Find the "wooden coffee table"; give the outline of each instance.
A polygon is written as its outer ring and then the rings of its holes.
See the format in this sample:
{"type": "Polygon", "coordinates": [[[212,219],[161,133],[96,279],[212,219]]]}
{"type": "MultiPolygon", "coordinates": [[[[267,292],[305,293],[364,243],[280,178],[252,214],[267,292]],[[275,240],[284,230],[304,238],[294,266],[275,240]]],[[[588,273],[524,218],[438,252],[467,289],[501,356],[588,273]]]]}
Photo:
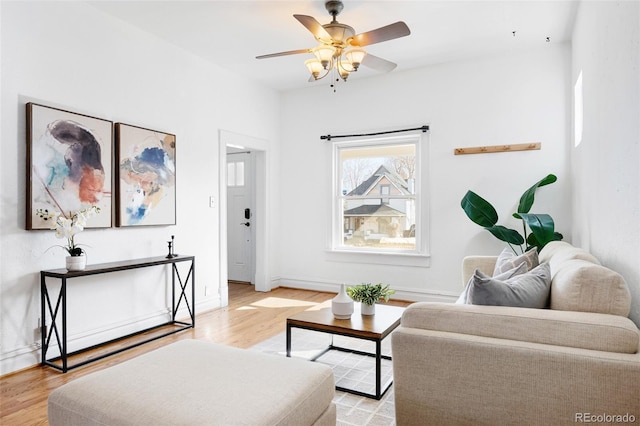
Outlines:
{"type": "Polygon", "coordinates": [[[376,361],[376,394],[367,393],[352,389],[335,386],[339,390],[379,400],[390,387],[393,381],[392,377],[383,387],[381,381],[381,369],[382,359],[391,360],[390,356],[382,355],[382,342],[395,328],[399,326],[402,314],[405,308],[394,306],[378,304],[375,309],[375,315],[361,315],[358,306],[350,319],[335,319],[330,307],[304,311],[287,318],[286,339],[286,356],[291,357],[291,328],[298,328],[373,341],[376,345],[375,353],[364,352],[342,347],[334,346],[333,342],[325,349],[310,360],[314,361],[329,351],[334,350],[353,353],[360,355],[375,357],[376,361]]]}

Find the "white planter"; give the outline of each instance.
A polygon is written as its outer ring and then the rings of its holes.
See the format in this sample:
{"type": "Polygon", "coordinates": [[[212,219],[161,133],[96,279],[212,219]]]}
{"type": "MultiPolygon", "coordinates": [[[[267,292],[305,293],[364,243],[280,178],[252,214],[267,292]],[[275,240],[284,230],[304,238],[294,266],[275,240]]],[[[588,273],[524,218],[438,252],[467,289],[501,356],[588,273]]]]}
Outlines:
{"type": "Polygon", "coordinates": [[[348,295],[344,284],[341,284],[340,290],[336,297],[332,299],[332,311],[335,318],[340,319],[349,319],[354,311],[354,302],[348,295]]]}
{"type": "Polygon", "coordinates": [[[371,305],[368,305],[364,303],[361,303],[361,314],[364,315],[374,315],[375,313],[375,304],[371,305]]]}
{"type": "Polygon", "coordinates": [[[67,256],[66,259],[66,269],[69,271],[77,271],[84,270],[86,266],[86,256],[82,255],[80,256],[67,256]]]}

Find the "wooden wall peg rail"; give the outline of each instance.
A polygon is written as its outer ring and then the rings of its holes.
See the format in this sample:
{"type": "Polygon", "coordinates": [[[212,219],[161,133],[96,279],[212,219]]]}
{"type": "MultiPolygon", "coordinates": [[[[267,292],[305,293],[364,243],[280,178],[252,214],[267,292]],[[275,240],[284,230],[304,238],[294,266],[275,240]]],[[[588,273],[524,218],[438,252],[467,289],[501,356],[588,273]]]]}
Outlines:
{"type": "Polygon", "coordinates": [[[511,144],[505,145],[483,146],[476,147],[456,148],[454,150],[454,155],[476,154],[487,153],[492,153],[505,152],[516,151],[539,150],[541,149],[541,142],[531,142],[533,143],[511,144]]]}

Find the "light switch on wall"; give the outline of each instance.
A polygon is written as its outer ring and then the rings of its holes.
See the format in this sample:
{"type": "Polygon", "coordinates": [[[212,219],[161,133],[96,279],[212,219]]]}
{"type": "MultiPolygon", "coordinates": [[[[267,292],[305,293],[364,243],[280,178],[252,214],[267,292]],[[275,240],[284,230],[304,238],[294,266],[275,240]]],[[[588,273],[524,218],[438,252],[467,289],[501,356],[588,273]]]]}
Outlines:
{"type": "Polygon", "coordinates": [[[211,208],[215,208],[215,196],[210,196],[209,199],[209,207],[211,208]]]}

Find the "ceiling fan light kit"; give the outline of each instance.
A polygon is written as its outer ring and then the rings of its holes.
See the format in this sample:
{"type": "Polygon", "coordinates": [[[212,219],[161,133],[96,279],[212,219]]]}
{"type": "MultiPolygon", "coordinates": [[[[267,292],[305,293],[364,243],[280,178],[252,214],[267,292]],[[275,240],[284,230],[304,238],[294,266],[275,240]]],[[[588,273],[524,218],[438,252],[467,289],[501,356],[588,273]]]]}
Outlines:
{"type": "MultiPolygon", "coordinates": [[[[320,44],[312,49],[302,49],[257,56],[257,59],[261,59],[302,53],[313,54],[314,57],[304,62],[311,76],[310,81],[320,80],[331,74],[334,81],[346,81],[351,72],[356,72],[361,65],[383,72],[389,72],[398,66],[394,63],[370,54],[361,47],[410,35],[410,31],[407,25],[401,21],[364,33],[356,34],[352,27],[338,22],[335,17],[343,10],[343,1],[325,1],[325,7],[332,17],[332,22],[322,25],[313,17],[305,15],[292,15],[311,32],[320,44]]],[[[332,82],[331,87],[335,87],[332,82]]]]}

